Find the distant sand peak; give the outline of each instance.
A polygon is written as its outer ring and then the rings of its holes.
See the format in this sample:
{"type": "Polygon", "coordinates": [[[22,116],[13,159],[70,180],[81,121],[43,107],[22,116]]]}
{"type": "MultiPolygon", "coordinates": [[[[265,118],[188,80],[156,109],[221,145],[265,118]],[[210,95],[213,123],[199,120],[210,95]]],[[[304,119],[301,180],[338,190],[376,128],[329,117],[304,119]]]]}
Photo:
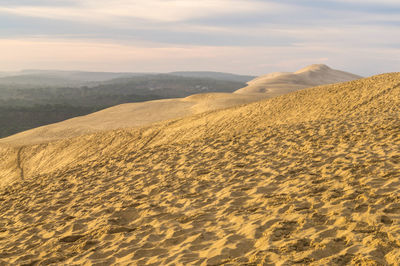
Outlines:
{"type": "Polygon", "coordinates": [[[350,73],[333,69],[326,65],[322,64],[313,64],[292,73],[290,72],[275,72],[258,77],[248,82],[247,86],[236,91],[234,93],[246,94],[263,93],[267,93],[272,96],[276,96],[309,87],[349,81],[361,78],[360,76],[350,73]]]}
{"type": "Polygon", "coordinates": [[[320,71],[333,70],[330,67],[324,64],[313,64],[299,70],[293,73],[297,74],[306,72],[315,71],[320,71]]]}

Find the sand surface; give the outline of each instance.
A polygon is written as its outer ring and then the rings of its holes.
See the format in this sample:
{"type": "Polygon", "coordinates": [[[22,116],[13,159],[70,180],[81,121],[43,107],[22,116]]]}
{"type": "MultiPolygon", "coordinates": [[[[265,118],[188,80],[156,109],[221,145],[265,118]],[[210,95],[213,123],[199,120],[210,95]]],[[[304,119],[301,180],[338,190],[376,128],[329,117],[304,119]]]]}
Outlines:
{"type": "Polygon", "coordinates": [[[77,265],[87,264],[158,265],[398,265],[400,255],[400,72],[344,83],[306,89],[275,98],[228,109],[204,113],[143,128],[99,133],[34,145],[0,146],[0,176],[3,186],[0,191],[0,264],[77,265]]]}
{"type": "Polygon", "coordinates": [[[84,135],[92,133],[125,128],[141,127],[168,120],[180,118],[209,111],[227,108],[278,96],[297,90],[317,85],[348,81],[360,78],[360,77],[352,74],[332,69],[324,65],[312,65],[293,73],[273,73],[262,76],[250,81],[248,86],[233,93],[216,93],[198,94],[183,98],[149,101],[145,102],[124,104],[105,109],[91,114],[44,126],[25,131],[6,138],[0,139],[0,143],[12,145],[23,145],[40,143],[84,135]]]}
{"type": "Polygon", "coordinates": [[[257,93],[242,95],[230,93],[209,93],[205,94],[197,94],[182,98],[167,99],[117,105],[88,115],[73,118],[60,122],[36,128],[12,135],[12,136],[0,139],[0,144],[19,145],[35,144],[40,143],[79,136],[97,132],[108,131],[118,129],[147,126],[159,122],[179,118],[217,109],[221,109],[257,101],[263,99],[270,97],[266,94],[257,93]]]}
{"type": "Polygon", "coordinates": [[[322,64],[314,64],[299,70],[293,73],[289,72],[275,72],[258,77],[249,82],[247,86],[234,92],[238,94],[259,93],[267,93],[272,96],[276,96],[302,89],[315,86],[349,81],[362,78],[360,76],[334,69],[322,64]]]}

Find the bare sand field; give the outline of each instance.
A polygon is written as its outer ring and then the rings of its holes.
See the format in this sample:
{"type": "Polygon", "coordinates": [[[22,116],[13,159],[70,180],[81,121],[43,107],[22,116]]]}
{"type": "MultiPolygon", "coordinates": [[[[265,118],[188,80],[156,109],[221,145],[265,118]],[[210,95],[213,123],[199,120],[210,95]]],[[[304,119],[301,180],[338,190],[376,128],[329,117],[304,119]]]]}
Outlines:
{"type": "Polygon", "coordinates": [[[0,250],[0,264],[61,265],[297,265],[397,265],[400,260],[400,73],[391,73],[344,83],[308,88],[275,98],[216,111],[211,111],[135,129],[121,129],[39,143],[17,143],[0,144],[0,250]]]}

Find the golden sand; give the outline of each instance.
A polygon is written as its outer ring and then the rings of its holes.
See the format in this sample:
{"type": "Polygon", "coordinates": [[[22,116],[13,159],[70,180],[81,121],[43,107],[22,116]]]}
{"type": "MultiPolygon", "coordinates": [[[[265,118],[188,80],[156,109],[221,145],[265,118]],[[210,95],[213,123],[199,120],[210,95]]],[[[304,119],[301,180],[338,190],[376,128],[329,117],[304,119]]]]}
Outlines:
{"type": "Polygon", "coordinates": [[[278,96],[283,94],[310,87],[349,81],[362,78],[360,76],[350,73],[334,69],[322,64],[315,64],[306,67],[295,72],[276,72],[267,74],[256,78],[250,81],[247,86],[234,92],[236,94],[262,93],[266,93],[272,96],[278,96]]]}
{"type": "Polygon", "coordinates": [[[83,264],[182,265],[238,265],[242,264],[279,265],[305,264],[310,265],[398,265],[400,256],[400,72],[345,83],[312,88],[243,106],[200,114],[143,128],[99,133],[39,144],[0,146],[0,177],[3,187],[0,191],[0,264],[36,264],[79,265],[83,264]]]}
{"type": "Polygon", "coordinates": [[[88,115],[73,118],[53,124],[43,126],[29,130],[1,139],[0,144],[22,145],[42,143],[56,140],[85,135],[92,133],[120,129],[146,126],[167,120],[180,118],[212,110],[221,109],[257,101],[263,99],[270,97],[266,94],[261,93],[248,95],[228,93],[209,93],[205,94],[197,94],[182,98],[167,99],[117,105],[88,115]]]}

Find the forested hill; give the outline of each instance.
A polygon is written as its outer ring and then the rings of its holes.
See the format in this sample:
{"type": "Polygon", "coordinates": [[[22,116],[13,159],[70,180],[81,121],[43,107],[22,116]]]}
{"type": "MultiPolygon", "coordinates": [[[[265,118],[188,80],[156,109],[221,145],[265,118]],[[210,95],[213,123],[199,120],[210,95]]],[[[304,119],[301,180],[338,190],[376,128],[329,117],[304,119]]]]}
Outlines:
{"type": "MultiPolygon", "coordinates": [[[[185,97],[196,93],[217,92],[232,92],[246,85],[244,81],[237,81],[246,77],[230,74],[207,72],[187,72],[183,75],[161,74],[143,74],[121,75],[114,79],[102,81],[93,81],[95,76],[98,80],[101,75],[89,75],[92,79],[84,79],[81,72],[75,83],[71,77],[62,72],[63,76],[57,75],[35,74],[7,77],[0,78],[0,138],[5,137],[32,128],[61,121],[70,118],[91,113],[105,108],[123,103],[138,102],[167,98],[185,97]],[[72,86],[61,86],[66,79],[72,86]],[[201,73],[202,77],[197,76],[201,73]]],[[[108,77],[116,77],[116,74],[108,77]]]]}

